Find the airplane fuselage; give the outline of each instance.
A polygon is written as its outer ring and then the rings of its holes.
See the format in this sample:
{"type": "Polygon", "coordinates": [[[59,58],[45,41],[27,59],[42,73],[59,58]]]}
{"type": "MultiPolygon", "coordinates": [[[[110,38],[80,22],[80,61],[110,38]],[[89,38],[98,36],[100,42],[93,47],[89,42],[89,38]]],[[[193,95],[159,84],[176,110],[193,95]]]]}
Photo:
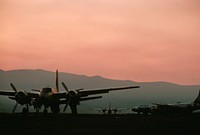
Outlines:
{"type": "Polygon", "coordinates": [[[57,90],[55,89],[45,87],[45,89],[44,87],[40,93],[39,97],[35,103],[36,105],[36,107],[41,108],[42,105],[44,105],[44,109],[48,109],[46,108],[50,107],[52,112],[55,113],[59,113],[60,109],[59,107],[59,103],[60,99],[55,96],[55,93],[57,93],[57,90]]]}
{"type": "Polygon", "coordinates": [[[155,110],[152,110],[156,113],[160,113],[175,114],[188,114],[194,112],[192,111],[196,109],[197,108],[192,105],[194,104],[175,104],[173,105],[158,105],[155,110]]]}

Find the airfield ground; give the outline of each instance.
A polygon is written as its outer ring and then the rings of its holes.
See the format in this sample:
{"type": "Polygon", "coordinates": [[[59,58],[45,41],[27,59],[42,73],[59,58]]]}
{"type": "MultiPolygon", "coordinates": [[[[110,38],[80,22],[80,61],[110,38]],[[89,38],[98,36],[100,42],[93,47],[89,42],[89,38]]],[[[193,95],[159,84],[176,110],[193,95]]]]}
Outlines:
{"type": "Polygon", "coordinates": [[[56,114],[58,115],[48,114],[46,117],[41,114],[29,114],[28,116],[24,116],[20,114],[8,114],[2,113],[0,116],[0,134],[3,135],[35,135],[80,135],[114,135],[118,134],[123,135],[145,135],[149,134],[153,135],[157,134],[162,135],[186,135],[199,134],[200,126],[200,114],[196,114],[185,116],[159,116],[145,115],[147,116],[141,115],[132,114],[110,115],[84,114],[81,114],[77,116],[73,116],[70,114],[56,114]]]}

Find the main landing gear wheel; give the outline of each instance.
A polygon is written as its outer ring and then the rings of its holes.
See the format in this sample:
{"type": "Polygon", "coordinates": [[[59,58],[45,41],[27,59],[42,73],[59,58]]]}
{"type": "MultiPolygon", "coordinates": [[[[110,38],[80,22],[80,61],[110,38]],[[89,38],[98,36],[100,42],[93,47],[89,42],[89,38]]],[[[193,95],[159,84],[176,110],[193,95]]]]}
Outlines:
{"type": "Polygon", "coordinates": [[[48,111],[49,110],[45,109],[43,111],[43,115],[47,115],[48,111]]]}
{"type": "Polygon", "coordinates": [[[27,114],[28,112],[28,110],[25,106],[22,111],[23,114],[27,114]]]}

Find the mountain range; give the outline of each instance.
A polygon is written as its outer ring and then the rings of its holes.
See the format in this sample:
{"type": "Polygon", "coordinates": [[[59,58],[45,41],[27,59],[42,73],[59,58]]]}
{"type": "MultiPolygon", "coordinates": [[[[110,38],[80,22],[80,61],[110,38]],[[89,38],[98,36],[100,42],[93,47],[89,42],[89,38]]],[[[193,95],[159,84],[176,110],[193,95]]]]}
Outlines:
{"type": "MultiPolygon", "coordinates": [[[[77,75],[69,73],[59,72],[59,85],[60,91],[64,91],[63,87],[61,86],[61,82],[66,82],[68,89],[75,89],[79,88],[90,89],[102,88],[123,86],[138,85],[140,86],[140,88],[120,91],[113,91],[109,93],[102,94],[103,98],[90,101],[84,101],[80,103],[80,106],[78,106],[78,111],[81,113],[98,113],[91,110],[91,108],[103,108],[108,107],[110,101],[112,106],[112,107],[121,108],[128,108],[140,105],[146,105],[154,103],[163,103],[188,102],[192,102],[197,96],[200,86],[200,85],[181,85],[168,82],[136,82],[128,80],[116,80],[100,77],[102,76],[95,76],[77,75]]],[[[7,70],[9,71],[0,70],[0,90],[12,90],[10,86],[11,81],[15,85],[18,90],[22,90],[31,91],[32,88],[39,89],[46,87],[56,87],[55,83],[56,79],[55,76],[55,72],[52,72],[39,69],[34,70],[32,69],[23,69],[19,70],[7,70]]],[[[14,106],[15,102],[9,99],[5,96],[0,96],[0,112],[10,112],[14,106]]],[[[17,111],[21,111],[22,107],[18,106],[17,111]]],[[[69,108],[66,112],[70,112],[69,108]]]]}

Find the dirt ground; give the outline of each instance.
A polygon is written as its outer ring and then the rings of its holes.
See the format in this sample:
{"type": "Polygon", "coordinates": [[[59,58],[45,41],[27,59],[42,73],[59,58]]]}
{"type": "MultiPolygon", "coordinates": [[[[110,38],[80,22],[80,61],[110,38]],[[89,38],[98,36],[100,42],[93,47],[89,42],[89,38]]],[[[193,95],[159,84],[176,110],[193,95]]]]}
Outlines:
{"type": "Polygon", "coordinates": [[[135,135],[145,135],[149,134],[154,135],[152,134],[167,135],[186,135],[190,134],[191,135],[199,132],[200,126],[200,114],[196,114],[185,116],[159,116],[145,115],[147,116],[141,115],[132,114],[110,115],[86,114],[82,114],[75,116],[70,115],[72,114],[56,114],[58,115],[48,114],[46,117],[41,114],[28,114],[26,117],[21,114],[6,114],[2,113],[0,116],[0,129],[1,135],[9,135],[14,134],[21,135],[42,135],[40,134],[49,135],[47,134],[54,135],[112,135],[116,134],[123,135],[121,134],[128,135],[128,134],[135,135]]]}

